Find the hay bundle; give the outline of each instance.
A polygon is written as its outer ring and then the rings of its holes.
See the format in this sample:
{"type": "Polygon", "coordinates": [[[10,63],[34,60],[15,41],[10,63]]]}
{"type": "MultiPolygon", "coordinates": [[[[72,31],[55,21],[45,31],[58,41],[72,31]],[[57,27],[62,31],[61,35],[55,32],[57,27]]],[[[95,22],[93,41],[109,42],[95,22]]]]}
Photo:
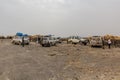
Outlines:
{"type": "Polygon", "coordinates": [[[111,35],[105,35],[104,38],[106,40],[110,39],[113,40],[115,39],[115,36],[111,35]]]}
{"type": "Polygon", "coordinates": [[[115,47],[120,47],[120,36],[107,35],[105,35],[104,38],[107,42],[108,39],[111,39],[112,43],[115,47]]]}
{"type": "Polygon", "coordinates": [[[106,40],[110,39],[113,40],[120,40],[120,36],[116,36],[110,35],[105,35],[104,38],[106,40]]]}
{"type": "Polygon", "coordinates": [[[30,41],[35,42],[37,41],[37,39],[42,37],[42,35],[30,35],[32,36],[28,36],[30,37],[30,41]]]}

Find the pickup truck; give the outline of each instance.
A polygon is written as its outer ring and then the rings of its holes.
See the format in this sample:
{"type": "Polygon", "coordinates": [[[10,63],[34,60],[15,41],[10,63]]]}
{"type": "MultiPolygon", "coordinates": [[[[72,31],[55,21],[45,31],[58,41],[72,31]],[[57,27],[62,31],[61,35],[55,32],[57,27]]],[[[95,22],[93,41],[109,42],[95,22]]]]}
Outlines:
{"type": "Polygon", "coordinates": [[[70,43],[75,44],[80,43],[79,37],[77,36],[70,36],[68,39],[67,43],[70,43]]]}

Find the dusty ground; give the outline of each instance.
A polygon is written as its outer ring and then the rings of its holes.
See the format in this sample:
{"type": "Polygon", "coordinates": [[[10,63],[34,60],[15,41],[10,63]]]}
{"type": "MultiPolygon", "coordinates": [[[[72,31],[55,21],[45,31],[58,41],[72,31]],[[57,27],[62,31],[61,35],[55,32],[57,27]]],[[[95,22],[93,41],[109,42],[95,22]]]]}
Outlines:
{"type": "Polygon", "coordinates": [[[50,47],[42,47],[38,44],[32,43],[28,46],[25,46],[24,48],[18,45],[15,45],[11,44],[9,40],[3,40],[5,41],[0,41],[0,80],[120,80],[120,48],[104,49],[106,50],[104,50],[100,48],[90,48],[89,46],[85,46],[68,44],[63,43],[56,46],[50,47]]]}

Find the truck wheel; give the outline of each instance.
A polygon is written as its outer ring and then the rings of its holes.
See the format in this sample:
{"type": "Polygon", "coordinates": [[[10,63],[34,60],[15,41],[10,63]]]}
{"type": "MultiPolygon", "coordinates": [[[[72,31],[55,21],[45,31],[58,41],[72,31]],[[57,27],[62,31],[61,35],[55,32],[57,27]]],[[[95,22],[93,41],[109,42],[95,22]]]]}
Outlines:
{"type": "Polygon", "coordinates": [[[42,44],[42,48],[43,47],[46,45],[42,44]]]}
{"type": "Polygon", "coordinates": [[[87,43],[82,43],[85,45],[87,45],[87,43]]]}
{"type": "Polygon", "coordinates": [[[26,44],[29,45],[29,43],[26,44]]]}
{"type": "Polygon", "coordinates": [[[91,45],[91,48],[93,48],[93,45],[91,45]]]}

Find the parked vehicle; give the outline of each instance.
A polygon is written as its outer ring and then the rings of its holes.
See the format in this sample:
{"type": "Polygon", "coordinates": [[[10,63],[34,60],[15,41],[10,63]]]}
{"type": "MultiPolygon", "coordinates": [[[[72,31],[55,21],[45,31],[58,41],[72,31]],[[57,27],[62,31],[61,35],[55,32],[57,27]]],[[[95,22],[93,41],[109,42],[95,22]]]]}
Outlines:
{"type": "Polygon", "coordinates": [[[89,40],[85,38],[81,38],[80,40],[80,44],[87,45],[88,42],[89,44],[89,40]]]}
{"type": "Polygon", "coordinates": [[[70,36],[68,39],[67,43],[70,43],[75,44],[80,43],[79,37],[77,36],[70,36]]]}
{"type": "Polygon", "coordinates": [[[90,42],[90,46],[93,47],[95,46],[102,47],[103,43],[102,45],[102,37],[100,36],[93,36],[92,38],[91,36],[90,42]]]}
{"type": "Polygon", "coordinates": [[[41,43],[41,44],[43,47],[46,46],[50,47],[51,46],[55,46],[56,44],[56,39],[54,37],[48,36],[44,36],[43,38],[42,36],[41,43]]]}
{"type": "MultiPolygon", "coordinates": [[[[22,43],[22,38],[23,36],[14,36],[12,40],[12,43],[15,44],[21,45],[22,43]]],[[[29,41],[30,43],[29,38],[28,36],[24,36],[24,40],[24,44],[29,45],[29,41]]]]}
{"type": "Polygon", "coordinates": [[[62,40],[59,36],[58,38],[54,38],[56,39],[56,43],[62,43],[62,40]]]}

